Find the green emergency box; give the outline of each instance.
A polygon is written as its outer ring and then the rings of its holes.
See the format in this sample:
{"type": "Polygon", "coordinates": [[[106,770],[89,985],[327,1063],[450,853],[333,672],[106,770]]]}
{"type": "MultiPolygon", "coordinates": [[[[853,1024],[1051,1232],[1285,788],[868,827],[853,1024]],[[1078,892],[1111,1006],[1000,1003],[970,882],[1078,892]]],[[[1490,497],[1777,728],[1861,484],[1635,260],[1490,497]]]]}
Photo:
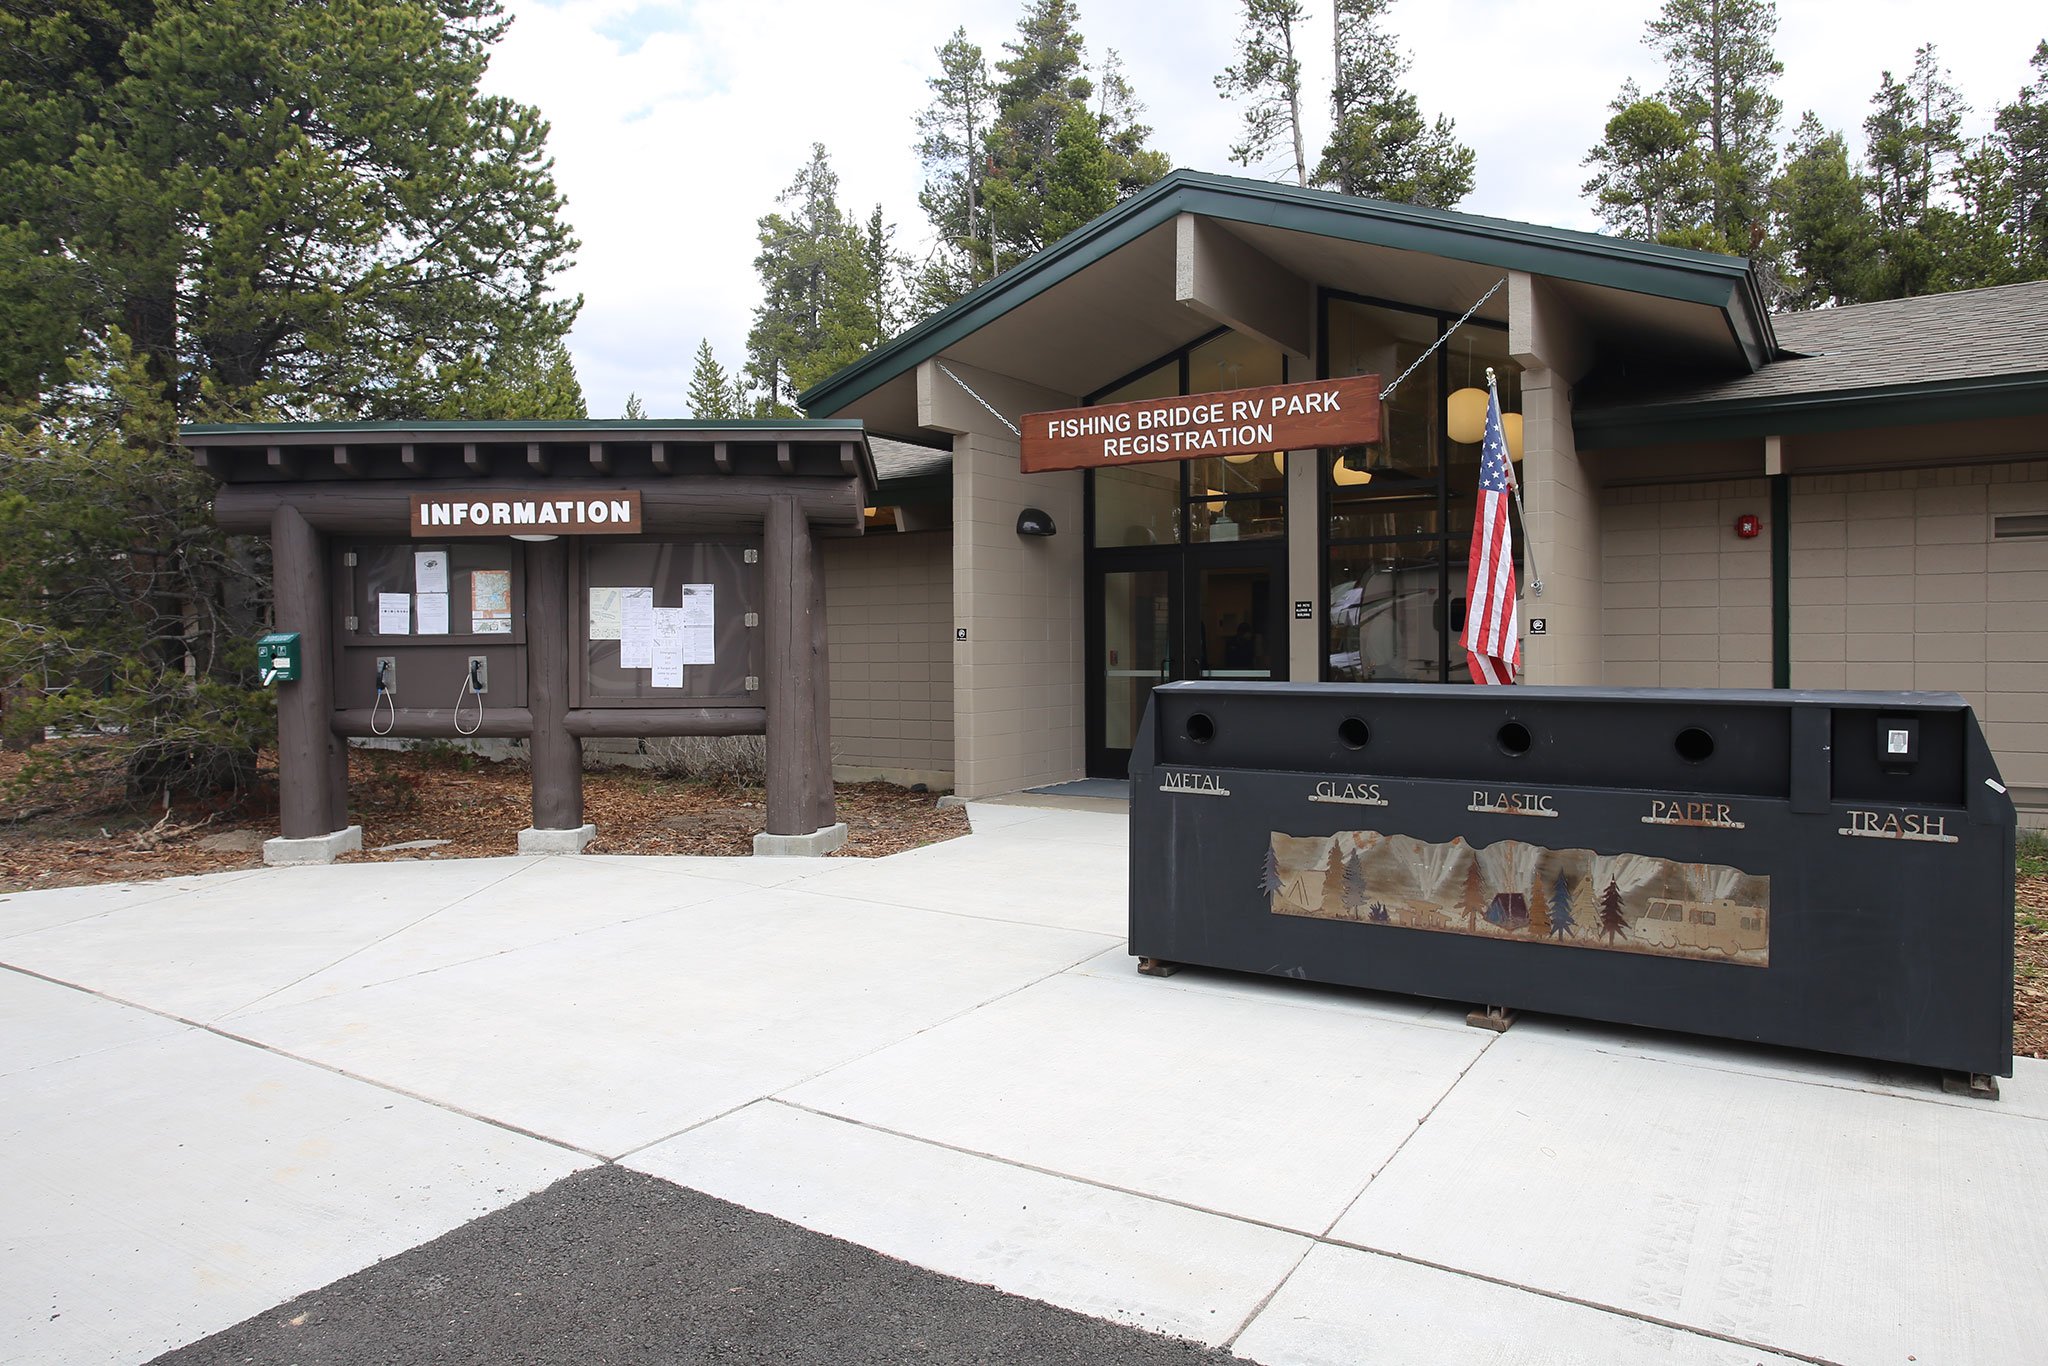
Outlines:
{"type": "Polygon", "coordinates": [[[301,665],[301,637],[299,632],[273,632],[262,636],[257,645],[257,660],[263,684],[267,686],[273,683],[295,681],[299,678],[301,665]]]}

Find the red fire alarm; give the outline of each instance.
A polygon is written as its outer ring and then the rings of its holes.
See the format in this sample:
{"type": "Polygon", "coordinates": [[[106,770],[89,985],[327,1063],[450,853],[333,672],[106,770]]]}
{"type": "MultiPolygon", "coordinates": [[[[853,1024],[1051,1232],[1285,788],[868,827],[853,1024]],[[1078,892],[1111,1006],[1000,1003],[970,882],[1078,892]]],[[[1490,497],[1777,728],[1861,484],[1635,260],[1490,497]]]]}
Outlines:
{"type": "Polygon", "coordinates": [[[1754,514],[1742,514],[1737,517],[1733,528],[1738,537],[1746,539],[1757,537],[1760,533],[1760,519],[1754,514]]]}

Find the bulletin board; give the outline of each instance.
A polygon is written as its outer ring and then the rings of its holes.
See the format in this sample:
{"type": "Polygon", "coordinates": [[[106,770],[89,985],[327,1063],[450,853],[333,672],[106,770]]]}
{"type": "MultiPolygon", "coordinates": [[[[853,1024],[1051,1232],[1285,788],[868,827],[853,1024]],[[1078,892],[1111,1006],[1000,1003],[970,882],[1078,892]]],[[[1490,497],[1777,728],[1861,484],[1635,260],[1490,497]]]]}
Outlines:
{"type": "Polygon", "coordinates": [[[345,548],[338,580],[345,594],[343,638],[348,644],[524,644],[525,634],[522,563],[517,548],[509,543],[481,541],[435,543],[412,541],[394,544],[365,543],[345,548]]]}
{"type": "Polygon", "coordinates": [[[573,612],[584,667],[572,670],[572,705],[583,707],[659,705],[663,703],[759,702],[763,666],[759,542],[693,540],[688,542],[596,541],[586,543],[578,557],[573,612]]]}

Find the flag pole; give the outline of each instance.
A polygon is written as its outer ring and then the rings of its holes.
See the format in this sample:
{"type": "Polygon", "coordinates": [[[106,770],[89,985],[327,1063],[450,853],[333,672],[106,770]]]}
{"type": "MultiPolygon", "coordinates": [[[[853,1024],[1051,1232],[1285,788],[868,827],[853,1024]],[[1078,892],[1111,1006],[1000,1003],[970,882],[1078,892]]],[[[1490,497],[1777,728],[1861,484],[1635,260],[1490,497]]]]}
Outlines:
{"type": "MultiPolygon", "coordinates": [[[[1506,461],[1509,486],[1522,521],[1524,546],[1531,573],[1529,586],[1534,596],[1542,596],[1543,584],[1533,548],[1533,538],[1522,501],[1519,478],[1514,472],[1514,461],[1506,461]]],[[[1497,412],[1496,371],[1490,365],[1486,370],[1489,396],[1497,412]]]]}

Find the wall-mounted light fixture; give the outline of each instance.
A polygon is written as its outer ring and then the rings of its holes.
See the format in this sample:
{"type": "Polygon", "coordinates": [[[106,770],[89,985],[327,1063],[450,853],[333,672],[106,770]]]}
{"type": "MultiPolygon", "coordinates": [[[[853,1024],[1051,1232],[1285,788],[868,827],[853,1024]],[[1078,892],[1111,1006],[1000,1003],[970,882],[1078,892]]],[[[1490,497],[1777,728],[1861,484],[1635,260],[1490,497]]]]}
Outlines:
{"type": "Polygon", "coordinates": [[[1021,511],[1017,519],[1016,530],[1020,536],[1050,537],[1056,534],[1056,527],[1051,515],[1040,509],[1028,507],[1021,511]]]}
{"type": "Polygon", "coordinates": [[[525,534],[513,533],[509,538],[518,541],[532,543],[541,543],[550,542],[558,539],[558,534],[547,534],[529,533],[525,534]]]}

